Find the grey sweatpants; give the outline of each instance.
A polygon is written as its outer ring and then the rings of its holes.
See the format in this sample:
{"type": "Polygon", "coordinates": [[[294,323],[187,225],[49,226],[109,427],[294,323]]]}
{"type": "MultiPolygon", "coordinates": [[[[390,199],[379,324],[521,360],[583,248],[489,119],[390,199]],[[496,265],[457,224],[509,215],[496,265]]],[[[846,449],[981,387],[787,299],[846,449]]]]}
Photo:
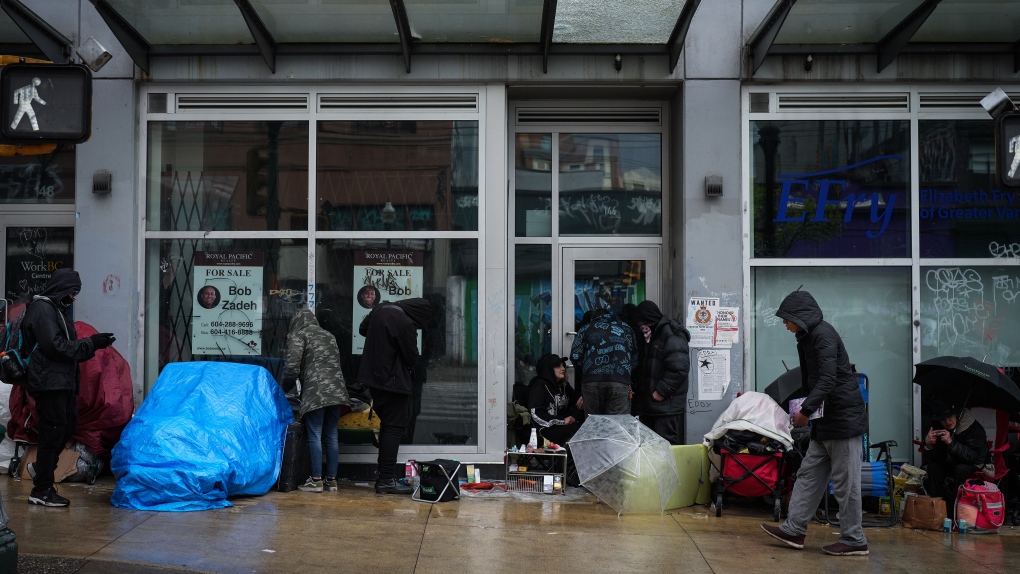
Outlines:
{"type": "Polygon", "coordinates": [[[839,507],[837,517],[841,530],[839,542],[853,546],[867,545],[862,526],[861,471],[863,454],[861,435],[853,438],[830,440],[812,440],[797,475],[786,521],[780,526],[783,531],[791,535],[806,535],[808,523],[814,515],[826,491],[830,477],[839,507]]]}

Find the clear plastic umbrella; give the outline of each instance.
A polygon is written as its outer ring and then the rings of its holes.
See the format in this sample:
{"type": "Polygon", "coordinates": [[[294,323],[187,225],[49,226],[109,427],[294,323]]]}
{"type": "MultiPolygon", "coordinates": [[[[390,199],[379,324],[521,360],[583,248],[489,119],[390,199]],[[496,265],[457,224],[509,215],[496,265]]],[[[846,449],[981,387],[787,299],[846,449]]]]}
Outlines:
{"type": "Polygon", "coordinates": [[[591,415],[568,443],[581,484],[620,514],[627,513],[661,513],[679,484],[678,471],[669,443],[633,416],[625,415],[591,415]]]}

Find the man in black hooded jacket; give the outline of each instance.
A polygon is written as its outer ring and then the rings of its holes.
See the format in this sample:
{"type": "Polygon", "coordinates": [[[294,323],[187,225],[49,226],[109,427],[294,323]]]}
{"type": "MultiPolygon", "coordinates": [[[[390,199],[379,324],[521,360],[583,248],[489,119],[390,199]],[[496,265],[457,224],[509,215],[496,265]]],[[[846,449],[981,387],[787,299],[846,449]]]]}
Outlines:
{"type": "Polygon", "coordinates": [[[686,410],[690,359],[689,346],[690,334],[684,326],[664,315],[653,301],[647,300],[640,303],[632,314],[632,320],[639,327],[635,332],[638,342],[639,363],[633,378],[634,396],[634,411],[639,416],[639,420],[673,445],[684,444],[684,415],[686,410]]]}
{"type": "Polygon", "coordinates": [[[417,338],[417,329],[424,329],[433,316],[433,307],[425,298],[415,298],[396,302],[377,304],[360,325],[359,333],[366,338],[357,381],[371,389],[374,409],[380,419],[379,453],[377,461],[378,478],[375,486],[377,494],[411,494],[411,488],[395,480],[395,468],[400,442],[405,433],[409,420],[408,403],[413,392],[412,371],[420,360],[417,338]]]}
{"type": "Polygon", "coordinates": [[[54,507],[67,507],[71,502],[57,493],[54,487],[54,472],[59,455],[77,429],[77,396],[79,388],[79,376],[78,363],[92,358],[97,350],[110,346],[115,339],[111,333],[98,333],[86,339],[77,340],[70,309],[81,288],[80,274],[70,269],[57,269],[40,294],[35,296],[28,306],[21,327],[23,342],[22,348],[30,352],[25,389],[35,401],[38,439],[37,457],[34,465],[34,486],[28,500],[32,504],[54,507]]]}
{"type": "Polygon", "coordinates": [[[786,296],[776,313],[789,331],[795,334],[802,375],[802,387],[806,397],[799,412],[793,414],[794,427],[807,426],[812,415],[821,408],[823,416],[812,421],[811,440],[807,453],[798,472],[790,502],[787,520],[779,527],[764,524],[760,527],[772,537],[794,548],[803,549],[808,523],[814,515],[831,478],[838,504],[841,535],[837,543],[822,547],[826,555],[868,555],[867,541],[862,528],[861,471],[863,456],[862,436],[868,430],[868,418],[858,381],[841,338],[832,325],[824,321],[822,311],[809,292],[798,290],[786,296]]]}

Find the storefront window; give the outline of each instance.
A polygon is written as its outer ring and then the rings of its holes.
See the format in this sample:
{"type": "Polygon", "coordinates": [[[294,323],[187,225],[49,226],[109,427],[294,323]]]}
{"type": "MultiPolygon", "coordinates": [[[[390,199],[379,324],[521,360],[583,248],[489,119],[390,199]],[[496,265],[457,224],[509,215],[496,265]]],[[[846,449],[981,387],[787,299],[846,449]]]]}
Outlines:
{"type": "Polygon", "coordinates": [[[212,361],[223,360],[264,366],[279,380],[282,375],[289,321],[297,309],[307,306],[307,249],[305,241],[282,239],[164,239],[147,241],[146,339],[147,343],[146,380],[151,384],[165,365],[172,362],[199,360],[212,361]]]}
{"type": "Polygon", "coordinates": [[[911,454],[913,408],[911,332],[910,269],[902,267],[758,267],[753,269],[752,293],[753,313],[752,334],[756,390],[761,391],[788,369],[799,366],[795,335],[787,331],[775,313],[783,299],[791,292],[800,288],[811,293],[823,311],[824,319],[835,327],[843,341],[851,362],[869,378],[870,441],[895,440],[900,446],[893,449],[894,460],[910,460],[911,454]]]}
{"type": "Polygon", "coordinates": [[[364,338],[357,333],[360,323],[379,302],[421,297],[429,300],[436,311],[432,323],[418,335],[422,364],[412,372],[414,388],[412,417],[404,443],[477,445],[479,308],[478,301],[478,242],[474,239],[399,239],[377,240],[324,239],[316,241],[316,309],[321,325],[336,336],[345,377],[356,378],[364,345],[364,338]]]}
{"type": "Polygon", "coordinates": [[[75,204],[75,146],[60,149],[53,154],[14,156],[0,156],[0,204],[75,204]]]}
{"type": "Polygon", "coordinates": [[[308,228],[308,123],[299,121],[182,121],[178,122],[150,122],[148,126],[148,229],[159,231],[274,231],[303,230],[308,228]]]}
{"type": "Polygon", "coordinates": [[[849,258],[910,256],[910,151],[909,122],[904,120],[817,120],[813,121],[751,121],[752,167],[753,240],[754,258],[849,258]]]}
{"type": "Polygon", "coordinates": [[[318,123],[317,157],[318,229],[328,231],[478,231],[478,121],[323,121],[318,123]]]}
{"type": "Polygon", "coordinates": [[[550,134],[517,134],[514,157],[515,183],[515,228],[517,237],[550,237],[552,233],[552,140],[550,134]]]}
{"type": "Polygon", "coordinates": [[[921,267],[921,361],[945,355],[958,356],[970,356],[997,366],[1020,367],[1020,270],[1016,267],[947,266],[947,267],[921,267]]]}
{"type": "Polygon", "coordinates": [[[561,236],[625,235],[636,236],[660,236],[662,228],[662,153],[661,134],[560,134],[559,139],[559,223],[561,236]]]}
{"type": "Polygon", "coordinates": [[[994,123],[990,120],[923,120],[918,122],[919,134],[918,156],[920,175],[920,245],[922,257],[943,258],[1012,258],[1020,255],[1020,194],[999,188],[995,178],[994,123]]]}
{"type": "Polygon", "coordinates": [[[4,292],[3,298],[14,303],[26,303],[31,301],[33,296],[40,294],[57,269],[74,267],[74,228],[69,226],[30,226],[28,227],[7,227],[4,250],[5,267],[4,292]]]}
{"type": "Polygon", "coordinates": [[[514,338],[515,372],[514,383],[528,385],[536,373],[535,366],[538,359],[543,355],[551,352],[552,304],[552,266],[550,245],[517,245],[515,249],[514,338]]]}

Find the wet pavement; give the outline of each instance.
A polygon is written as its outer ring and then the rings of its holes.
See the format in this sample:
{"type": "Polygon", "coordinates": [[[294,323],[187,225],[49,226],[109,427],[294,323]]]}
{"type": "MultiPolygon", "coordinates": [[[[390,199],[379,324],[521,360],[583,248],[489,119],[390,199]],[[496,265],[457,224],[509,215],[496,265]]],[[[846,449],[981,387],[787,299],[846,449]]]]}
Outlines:
{"type": "Polygon", "coordinates": [[[438,505],[416,502],[405,496],[378,496],[371,488],[342,483],[338,492],[304,493],[299,491],[236,499],[234,508],[185,513],[129,511],[109,505],[114,479],[104,476],[94,485],[58,484],[59,492],[73,501],[70,508],[46,508],[27,504],[31,483],[0,476],[0,491],[19,545],[20,572],[72,573],[261,572],[511,573],[544,572],[670,572],[732,574],[822,571],[860,574],[865,572],[1014,573],[1020,565],[1020,528],[1005,527],[998,535],[949,534],[894,528],[867,528],[871,553],[868,557],[829,557],[819,549],[838,540],[838,529],[813,522],[804,551],[789,549],[763,534],[757,525],[771,520],[771,507],[747,502],[727,507],[719,519],[705,506],[683,508],[660,515],[621,515],[579,490],[566,497],[548,495],[467,497],[438,505]]]}

